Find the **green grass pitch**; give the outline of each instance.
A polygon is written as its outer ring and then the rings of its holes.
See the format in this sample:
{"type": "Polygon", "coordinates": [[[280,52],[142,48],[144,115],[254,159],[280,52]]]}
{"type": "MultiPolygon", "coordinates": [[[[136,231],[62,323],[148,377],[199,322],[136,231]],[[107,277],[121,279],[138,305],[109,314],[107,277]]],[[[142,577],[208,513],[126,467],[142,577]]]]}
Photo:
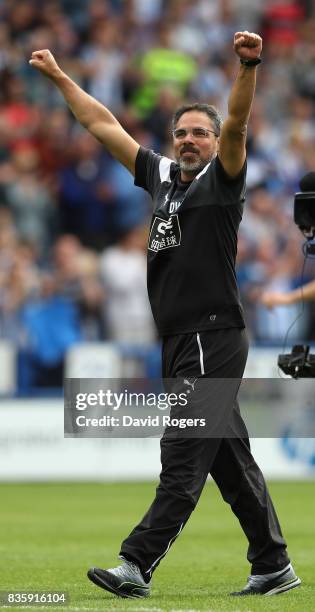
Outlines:
{"type": "MultiPolygon", "coordinates": [[[[246,542],[236,519],[212,483],[206,485],[198,506],[181,535],[155,573],[152,597],[142,600],[129,600],[118,598],[93,585],[86,577],[88,566],[112,567],[117,564],[117,555],[121,541],[142,516],[154,495],[155,483],[0,484],[0,590],[43,591],[67,591],[70,596],[69,606],[28,607],[29,610],[58,610],[79,611],[83,610],[147,612],[182,611],[278,612],[310,612],[315,610],[315,539],[314,535],[315,499],[315,482],[305,482],[274,482],[269,485],[289,547],[289,551],[297,573],[303,581],[302,586],[285,594],[270,598],[256,597],[235,600],[228,595],[229,591],[244,586],[249,569],[246,559],[246,542]]],[[[7,610],[23,610],[16,606],[7,610]]]]}

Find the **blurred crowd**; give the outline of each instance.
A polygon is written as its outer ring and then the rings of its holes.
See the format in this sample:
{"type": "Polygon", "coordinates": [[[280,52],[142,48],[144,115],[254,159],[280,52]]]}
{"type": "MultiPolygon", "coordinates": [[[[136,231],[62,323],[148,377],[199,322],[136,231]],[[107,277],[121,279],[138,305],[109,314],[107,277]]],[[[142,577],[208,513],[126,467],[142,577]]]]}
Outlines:
{"type": "MultiPolygon", "coordinates": [[[[260,33],[264,39],[263,62],[258,71],[257,92],[248,131],[248,197],[240,233],[237,274],[252,342],[280,343],[301,307],[278,307],[270,311],[258,303],[262,289],[288,290],[301,284],[302,259],[302,237],[293,222],[293,195],[303,174],[315,169],[315,4],[314,0],[97,0],[0,0],[0,339],[12,339],[20,351],[31,355],[45,368],[58,371],[66,349],[77,341],[111,339],[123,343],[148,345],[157,340],[145,289],[145,251],[151,204],[143,190],[134,187],[131,175],[105,152],[101,145],[76,123],[56,88],[27,63],[32,51],[49,47],[62,67],[78,84],[112,110],[128,132],[142,145],[171,156],[170,121],[174,109],[185,100],[210,102],[226,114],[228,94],[238,66],[232,47],[234,32],[246,29],[260,33]]],[[[314,308],[309,304],[291,331],[290,338],[315,338],[314,308]]],[[[309,263],[304,270],[304,282],[313,278],[314,271],[309,263]]]]}

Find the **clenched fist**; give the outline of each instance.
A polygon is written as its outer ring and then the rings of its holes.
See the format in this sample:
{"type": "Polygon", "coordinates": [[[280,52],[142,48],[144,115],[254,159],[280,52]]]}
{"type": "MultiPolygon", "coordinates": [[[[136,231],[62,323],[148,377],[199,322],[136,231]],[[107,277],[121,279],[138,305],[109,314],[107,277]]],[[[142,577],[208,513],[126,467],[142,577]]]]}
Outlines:
{"type": "Polygon", "coordinates": [[[44,50],[34,51],[30,60],[29,59],[29,63],[40,71],[45,75],[53,80],[59,76],[62,72],[55,59],[51,52],[47,49],[44,50]]]}
{"type": "Polygon", "coordinates": [[[247,31],[235,33],[234,38],[234,50],[238,56],[242,59],[247,60],[253,60],[260,57],[262,50],[262,38],[258,35],[254,33],[250,33],[247,31]]]}

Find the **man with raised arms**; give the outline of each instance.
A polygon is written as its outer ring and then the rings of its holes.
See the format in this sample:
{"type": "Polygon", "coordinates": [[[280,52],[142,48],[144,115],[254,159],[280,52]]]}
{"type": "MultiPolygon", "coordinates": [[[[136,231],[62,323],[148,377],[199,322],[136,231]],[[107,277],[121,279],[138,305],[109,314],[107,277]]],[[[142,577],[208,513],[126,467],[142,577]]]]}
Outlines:
{"type": "Polygon", "coordinates": [[[237,517],[249,543],[247,557],[252,569],[246,586],[232,595],[272,595],[292,589],[300,584],[288,557],[284,538],[262,474],[251,454],[247,431],[240,414],[234,391],[225,381],[242,379],[247,356],[248,344],[235,274],[238,229],[242,216],[245,194],[247,125],[255,90],[257,68],[261,61],[262,39],[257,35],[246,31],[235,33],[234,50],[241,63],[229,97],[227,117],[223,123],[217,109],[207,104],[188,104],[176,110],[173,119],[172,132],[175,161],[143,148],[127,133],[108,109],[87,94],[62,71],[48,50],[34,51],[30,63],[55,83],[78,121],[105,146],[107,150],[135,176],[135,183],[151,193],[154,208],[148,244],[148,291],[153,314],[163,342],[163,376],[198,399],[207,380],[221,380],[227,409],[221,413],[212,400],[211,393],[205,396],[203,416],[214,415],[221,433],[210,432],[208,437],[163,436],[161,443],[162,470],[155,498],[143,518],[122,543],[120,553],[121,565],[112,569],[91,568],[87,575],[96,585],[123,597],[147,597],[150,592],[152,574],[184,527],[198,500],[209,472],[237,517]]]}

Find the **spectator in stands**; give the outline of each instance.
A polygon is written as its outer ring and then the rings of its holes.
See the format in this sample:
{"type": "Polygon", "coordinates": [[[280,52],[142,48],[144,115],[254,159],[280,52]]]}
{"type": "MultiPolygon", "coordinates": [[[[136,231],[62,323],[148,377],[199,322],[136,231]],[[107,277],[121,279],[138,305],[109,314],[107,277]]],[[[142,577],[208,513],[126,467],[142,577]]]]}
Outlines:
{"type": "Polygon", "coordinates": [[[103,303],[104,295],[99,277],[98,268],[98,259],[96,254],[92,251],[83,247],[77,237],[70,235],[64,235],[55,242],[53,257],[53,267],[51,271],[56,294],[65,299],[73,303],[77,309],[80,322],[80,331],[82,339],[89,340],[98,340],[104,335],[104,329],[102,323],[102,315],[101,308],[103,303]]]}
{"type": "Polygon", "coordinates": [[[272,309],[276,306],[290,306],[297,303],[305,301],[306,302],[315,300],[315,281],[313,280],[308,283],[295,289],[292,289],[286,292],[284,291],[267,291],[262,294],[260,300],[262,304],[268,308],[272,309]]]}
{"type": "Polygon", "coordinates": [[[23,308],[26,303],[30,303],[39,296],[40,288],[40,282],[39,271],[36,262],[37,255],[33,245],[17,241],[17,238],[12,226],[7,223],[5,228],[3,222],[3,215],[1,215],[2,219],[0,222],[0,338],[11,340],[16,344],[17,348],[23,348],[26,343],[25,329],[21,320],[21,313],[23,308]]]}
{"type": "Polygon", "coordinates": [[[177,107],[179,100],[178,94],[174,89],[169,86],[165,86],[160,89],[156,103],[144,121],[144,124],[148,130],[154,137],[154,148],[164,151],[170,143],[170,128],[173,109],[177,107]]]}
{"type": "Polygon", "coordinates": [[[41,169],[45,178],[52,185],[53,193],[57,193],[57,176],[71,161],[70,155],[71,149],[69,145],[70,140],[71,126],[69,116],[64,108],[55,108],[50,112],[49,122],[42,122],[38,131],[37,138],[37,149],[39,153],[41,169]]]}
{"type": "Polygon", "coordinates": [[[87,132],[80,131],[73,133],[72,137],[69,162],[59,171],[59,195],[61,222],[61,227],[63,232],[74,234],[86,245],[101,248],[108,240],[112,227],[112,191],[109,184],[111,161],[108,155],[104,152],[99,144],[87,132]]]}
{"type": "Polygon", "coordinates": [[[136,89],[134,94],[133,103],[137,111],[141,117],[146,117],[157,102],[160,89],[166,85],[170,86],[181,96],[185,95],[188,89],[189,84],[196,75],[197,71],[196,62],[190,54],[178,50],[173,47],[171,38],[172,34],[171,26],[162,21],[159,27],[157,40],[155,46],[149,49],[143,54],[137,55],[134,59],[139,69],[139,74],[142,79],[142,85],[136,89]]]}
{"type": "Polygon", "coordinates": [[[11,153],[20,143],[33,144],[36,132],[39,126],[41,117],[38,106],[29,104],[27,97],[27,90],[24,81],[16,75],[8,71],[4,70],[0,75],[2,98],[2,102],[0,108],[0,120],[7,125],[7,145],[11,153]]]}
{"type": "Polygon", "coordinates": [[[104,316],[110,339],[120,342],[141,345],[148,345],[156,340],[156,333],[148,299],[146,285],[146,256],[147,226],[135,226],[126,231],[115,246],[106,249],[100,258],[100,273],[105,291],[104,316]]]}
{"type": "MultiPolygon", "coordinates": [[[[271,293],[285,293],[300,285],[301,272],[303,263],[299,237],[297,232],[291,231],[287,242],[281,250],[277,247],[277,242],[274,237],[272,241],[265,239],[260,245],[258,254],[264,267],[264,278],[262,279],[263,295],[271,293]]],[[[290,340],[300,340],[305,336],[309,322],[309,312],[306,307],[303,318],[299,317],[301,311],[299,307],[279,307],[269,311],[265,306],[269,304],[261,297],[262,292],[258,291],[251,296],[257,301],[256,310],[256,333],[259,340],[265,343],[281,344],[291,324],[296,321],[290,332],[290,340]]]]}
{"type": "Polygon", "coordinates": [[[102,19],[93,24],[90,31],[90,40],[82,49],[81,57],[85,70],[85,75],[88,80],[88,92],[99,100],[108,107],[112,109],[119,110],[122,105],[122,92],[121,75],[125,59],[121,51],[121,41],[122,35],[118,28],[118,23],[113,20],[102,19]]]}
{"type": "Polygon", "coordinates": [[[16,147],[12,157],[13,167],[15,176],[13,180],[9,181],[5,189],[5,194],[6,202],[12,213],[19,237],[23,240],[33,243],[40,255],[46,255],[48,250],[52,243],[57,231],[57,214],[53,197],[40,174],[40,161],[36,148],[26,142],[16,147]]]}
{"type": "Polygon", "coordinates": [[[21,308],[20,316],[26,340],[23,354],[22,367],[24,378],[24,387],[41,386],[49,387],[62,386],[63,376],[63,367],[66,351],[75,343],[86,340],[100,340],[102,331],[100,311],[100,307],[103,301],[103,293],[98,279],[97,258],[91,251],[84,249],[76,237],[69,235],[65,235],[57,240],[54,249],[53,268],[42,274],[39,291],[33,300],[25,300],[21,308]]]}

